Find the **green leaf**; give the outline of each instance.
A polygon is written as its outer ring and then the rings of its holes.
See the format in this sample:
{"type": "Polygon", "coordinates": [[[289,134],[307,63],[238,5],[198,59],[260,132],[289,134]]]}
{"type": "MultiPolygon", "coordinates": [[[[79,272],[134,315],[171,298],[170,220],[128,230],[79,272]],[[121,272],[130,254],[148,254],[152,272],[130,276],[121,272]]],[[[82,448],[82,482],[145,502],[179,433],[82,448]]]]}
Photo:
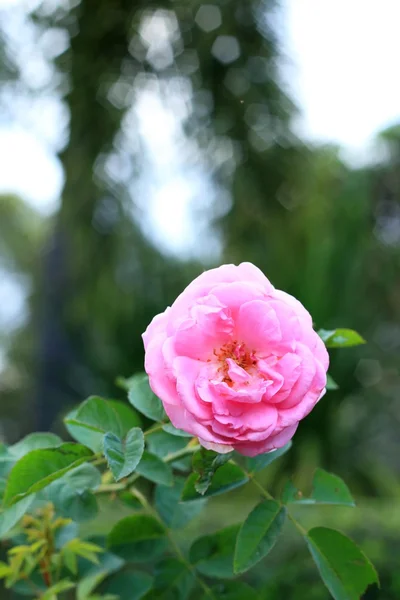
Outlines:
{"type": "Polygon", "coordinates": [[[72,443],[65,443],[56,448],[40,449],[31,451],[19,460],[12,469],[9,476],[4,496],[4,505],[7,506],[32,493],[41,490],[55,480],[63,476],[65,473],[86,461],[92,456],[92,452],[87,448],[81,445],[72,443]]]}
{"type": "MultiPolygon", "coordinates": [[[[261,600],[257,592],[246,583],[239,581],[232,582],[228,581],[226,582],[222,582],[211,588],[214,597],[220,600],[261,600]]],[[[201,600],[209,600],[209,596],[206,592],[201,600]]]]}
{"type": "Polygon", "coordinates": [[[366,343],[364,339],[356,332],[353,330],[340,328],[342,329],[330,330],[326,330],[322,329],[317,332],[320,337],[328,348],[335,348],[350,347],[360,345],[366,343]]]}
{"type": "Polygon", "coordinates": [[[111,551],[125,559],[139,562],[143,561],[147,562],[157,556],[164,550],[166,543],[165,534],[165,530],[161,523],[151,516],[143,514],[137,514],[125,518],[119,521],[112,529],[107,538],[107,546],[111,551]]]}
{"type": "Polygon", "coordinates": [[[119,600],[141,600],[146,595],[148,591],[152,589],[153,582],[153,578],[146,573],[135,570],[135,572],[122,572],[116,573],[107,578],[103,585],[101,587],[102,593],[111,594],[115,594],[119,600]]]}
{"type": "Polygon", "coordinates": [[[234,573],[241,573],[247,570],[253,566],[268,554],[274,546],[281,531],[285,520],[286,513],[286,509],[277,502],[272,500],[266,500],[254,508],[241,527],[237,537],[234,558],[234,573]]]}
{"type": "Polygon", "coordinates": [[[97,468],[90,464],[83,464],[68,472],[61,478],[52,483],[39,493],[40,497],[53,503],[56,509],[57,513],[64,517],[68,517],[78,522],[86,521],[95,517],[98,511],[97,499],[91,490],[95,490],[101,484],[101,475],[97,468]]]}
{"type": "Polygon", "coordinates": [[[77,589],[77,600],[89,600],[92,596],[92,594],[102,581],[107,577],[108,573],[104,571],[102,572],[97,572],[91,575],[84,577],[79,583],[77,589]]]}
{"type": "Polygon", "coordinates": [[[130,403],[141,413],[150,419],[156,421],[162,421],[166,419],[166,415],[160,400],[152,391],[150,387],[147,375],[143,374],[138,374],[129,379],[129,386],[128,398],[130,403]]]}
{"type": "Polygon", "coordinates": [[[180,429],[175,428],[171,423],[166,423],[168,424],[163,425],[162,429],[166,432],[174,436],[191,438],[194,436],[193,435],[184,431],[180,429]]]}
{"type": "Polygon", "coordinates": [[[268,466],[275,460],[279,458],[289,451],[292,445],[291,440],[284,446],[276,450],[256,456],[256,457],[246,459],[247,470],[252,474],[256,472],[260,471],[268,466]]]}
{"type": "MultiPolygon", "coordinates": [[[[236,464],[228,462],[217,470],[208,489],[203,496],[208,497],[215,496],[227,492],[243,485],[248,482],[248,477],[244,471],[236,464]]],[[[186,481],[182,494],[181,501],[188,501],[197,500],[201,497],[196,490],[195,485],[198,476],[196,473],[192,473],[186,481]]]]}
{"type": "MultiPolygon", "coordinates": [[[[157,431],[146,436],[146,441],[148,449],[151,453],[156,455],[162,459],[169,454],[176,452],[184,448],[187,444],[187,439],[169,434],[164,431],[157,431]]],[[[183,464],[185,463],[184,473],[188,473],[187,459],[189,462],[189,470],[191,457],[185,457],[170,464],[176,469],[182,470],[183,464]]]]}
{"type": "Polygon", "coordinates": [[[302,492],[296,488],[292,481],[287,481],[282,492],[282,502],[285,504],[293,503],[304,504],[313,504],[316,502],[313,500],[308,498],[304,498],[302,492]]]}
{"type": "Polygon", "coordinates": [[[233,556],[236,539],[240,525],[234,525],[210,535],[203,536],[195,541],[190,549],[189,556],[191,563],[196,566],[196,569],[205,576],[222,579],[234,577],[233,564],[233,556]]]}
{"type": "Polygon", "coordinates": [[[1,561],[0,562],[0,579],[7,577],[13,573],[13,570],[8,564],[1,561]]]}
{"type": "Polygon", "coordinates": [[[379,584],[377,573],[367,557],[354,542],[338,531],[322,527],[317,527],[310,530],[305,538],[310,551],[320,573],[322,579],[335,600],[359,600],[369,585],[374,584],[379,584]]]}
{"type": "Polygon", "coordinates": [[[104,434],[101,432],[97,432],[90,429],[76,421],[76,416],[77,410],[72,410],[64,419],[64,424],[68,432],[72,438],[83,445],[87,446],[95,452],[102,452],[102,443],[104,434]]]}
{"type": "Polygon", "coordinates": [[[95,452],[101,451],[103,435],[109,431],[121,438],[123,428],[119,416],[110,403],[99,397],[94,396],[89,398],[74,411],[65,417],[64,422],[70,434],[76,439],[90,448],[95,452]]]}
{"type": "Polygon", "coordinates": [[[103,446],[104,452],[108,465],[111,470],[114,477],[117,481],[129,475],[134,471],[142,457],[144,446],[144,436],[142,430],[136,427],[129,431],[123,443],[114,433],[109,432],[104,435],[103,446]]]}
{"type": "Polygon", "coordinates": [[[284,504],[294,503],[299,504],[329,504],[342,505],[354,507],[355,503],[347,486],[338,476],[327,472],[322,469],[316,469],[313,480],[313,490],[309,498],[303,496],[302,492],[298,490],[290,481],[286,483],[282,495],[282,500],[284,504]]]}
{"type": "Polygon", "coordinates": [[[147,479],[155,483],[167,486],[173,486],[173,475],[172,470],[169,464],[165,463],[157,456],[145,451],[139,464],[137,465],[136,472],[147,479]]]}
{"type": "Polygon", "coordinates": [[[78,491],[62,480],[57,480],[50,485],[46,490],[46,498],[53,503],[58,514],[64,517],[70,518],[77,522],[87,521],[93,519],[98,513],[97,497],[88,489],[83,491],[78,491]]]}
{"type": "Polygon", "coordinates": [[[101,474],[95,466],[89,463],[88,463],[77,466],[78,467],[68,472],[62,479],[62,481],[67,483],[78,492],[83,492],[87,490],[95,490],[101,483],[101,474]]]}
{"type": "Polygon", "coordinates": [[[186,600],[194,584],[194,576],[184,563],[180,560],[176,558],[166,558],[156,566],[155,573],[154,590],[152,593],[154,598],[158,600],[163,600],[179,598],[179,600],[186,600]]]}
{"type": "Polygon", "coordinates": [[[51,433],[31,433],[15,444],[9,447],[9,451],[17,460],[29,452],[33,450],[47,448],[51,448],[59,446],[63,443],[60,437],[51,433]]]}
{"type": "Polygon", "coordinates": [[[72,582],[66,579],[65,579],[58,582],[46,590],[44,594],[40,596],[42,600],[57,600],[57,595],[64,592],[69,590],[75,587],[75,583],[72,582]]]}
{"type": "Polygon", "coordinates": [[[172,529],[178,529],[183,527],[199,514],[208,500],[201,498],[196,501],[181,504],[180,499],[184,484],[184,479],[175,477],[173,487],[168,487],[161,485],[157,486],[155,492],[155,504],[157,511],[165,524],[172,529]]]}
{"type": "Polygon", "coordinates": [[[107,402],[114,410],[118,415],[121,427],[121,435],[124,436],[128,433],[129,430],[135,427],[142,428],[142,424],[143,425],[141,416],[132,408],[132,406],[125,401],[115,400],[107,400],[107,402]]]}
{"type": "Polygon", "coordinates": [[[211,483],[213,477],[217,469],[226,463],[232,457],[233,451],[226,454],[219,454],[211,450],[207,450],[202,448],[192,456],[192,467],[194,472],[198,474],[198,477],[194,484],[196,490],[199,494],[204,495],[211,483]]]}
{"type": "Polygon", "coordinates": [[[355,506],[354,500],[347,486],[342,479],[335,475],[327,472],[319,468],[315,472],[313,482],[313,490],[311,496],[315,503],[332,504],[338,504],[350,506],[355,506]]]}
{"type": "Polygon", "coordinates": [[[27,496],[12,506],[4,510],[0,515],[0,538],[3,538],[18,522],[28,511],[35,498],[34,494],[27,496]]]}
{"type": "Polygon", "coordinates": [[[327,380],[326,389],[331,391],[338,390],[339,388],[338,384],[337,384],[329,373],[327,373],[327,380]]]}

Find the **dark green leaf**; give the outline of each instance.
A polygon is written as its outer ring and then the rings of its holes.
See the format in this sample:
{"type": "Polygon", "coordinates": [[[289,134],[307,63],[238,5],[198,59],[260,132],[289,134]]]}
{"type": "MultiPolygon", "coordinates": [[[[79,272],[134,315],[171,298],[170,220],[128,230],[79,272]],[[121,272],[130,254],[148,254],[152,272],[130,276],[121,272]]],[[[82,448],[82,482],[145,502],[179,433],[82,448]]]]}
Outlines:
{"type": "Polygon", "coordinates": [[[276,450],[266,453],[257,456],[252,458],[247,458],[246,462],[247,468],[250,473],[254,473],[260,471],[290,450],[292,443],[290,440],[285,446],[276,450]]]}
{"type": "Polygon", "coordinates": [[[186,437],[190,438],[194,436],[193,435],[184,431],[180,429],[175,428],[171,423],[166,423],[168,424],[163,425],[162,429],[166,432],[172,435],[180,437],[186,437]]]}
{"type": "MultiPolygon", "coordinates": [[[[209,497],[221,494],[227,492],[243,485],[248,482],[248,478],[244,471],[236,464],[228,462],[217,470],[210,485],[204,495],[204,497],[209,497]]],[[[182,501],[186,501],[197,500],[201,497],[196,490],[195,485],[198,476],[196,473],[192,473],[186,481],[181,497],[182,501]]]]}
{"type": "Polygon", "coordinates": [[[338,384],[333,380],[332,376],[328,373],[327,376],[327,380],[326,389],[331,391],[338,390],[339,388],[338,384]]]}
{"type": "Polygon", "coordinates": [[[197,570],[204,575],[222,579],[234,577],[233,566],[233,557],[235,544],[240,525],[234,525],[210,535],[204,536],[195,541],[192,546],[189,554],[191,563],[196,566],[197,570]]]}
{"type": "Polygon", "coordinates": [[[317,332],[328,348],[335,348],[348,347],[360,345],[366,343],[364,339],[356,332],[350,329],[342,329],[330,330],[326,330],[322,329],[317,332]]]}
{"type": "Polygon", "coordinates": [[[166,419],[166,415],[160,400],[152,391],[150,387],[147,375],[143,374],[138,374],[129,379],[129,386],[128,398],[131,404],[140,412],[150,419],[156,421],[162,421],[166,419]]]}
{"type": "Polygon", "coordinates": [[[141,514],[137,514],[125,518],[119,521],[112,529],[107,538],[107,546],[111,551],[127,560],[142,561],[146,562],[157,556],[164,550],[166,542],[164,527],[152,516],[141,514]]]}
{"type": "MultiPolygon", "coordinates": [[[[240,581],[231,582],[227,581],[228,582],[222,582],[211,588],[215,598],[219,600],[262,600],[255,590],[245,583],[240,581]]],[[[201,600],[209,600],[209,594],[205,593],[201,600]]]]}
{"type": "Polygon", "coordinates": [[[194,484],[196,490],[199,494],[204,495],[211,483],[213,477],[217,469],[226,463],[232,457],[233,451],[226,454],[219,454],[211,450],[207,450],[202,448],[192,456],[192,467],[194,472],[198,474],[198,477],[194,484]]]}
{"type": "Polygon", "coordinates": [[[365,555],[355,543],[338,531],[322,527],[317,527],[309,531],[306,537],[307,544],[320,573],[322,579],[335,600],[359,600],[369,585],[379,583],[377,574],[373,566],[365,555]]]}
{"type": "Polygon", "coordinates": [[[159,600],[175,600],[177,597],[180,600],[186,600],[194,584],[194,577],[192,573],[184,563],[178,559],[174,558],[166,558],[157,565],[155,571],[155,576],[153,597],[159,600]]]}
{"type": "Polygon", "coordinates": [[[139,571],[131,572],[123,571],[114,574],[107,578],[101,586],[102,594],[111,594],[116,595],[119,600],[141,600],[152,587],[153,583],[153,580],[151,576],[145,573],[139,571]]]}
{"type": "Polygon", "coordinates": [[[7,485],[4,496],[4,504],[7,506],[32,493],[41,490],[55,480],[63,476],[65,473],[86,461],[92,456],[92,452],[87,448],[81,445],[72,443],[66,443],[56,448],[34,450],[27,454],[18,461],[10,472],[7,485]]]}
{"type": "Polygon", "coordinates": [[[144,446],[144,436],[141,429],[135,427],[129,431],[124,442],[119,439],[120,438],[110,431],[104,435],[103,446],[104,454],[107,460],[108,465],[114,477],[117,481],[129,475],[134,471],[142,457],[144,446]]]}
{"type": "MultiPolygon", "coordinates": [[[[185,438],[169,434],[164,431],[157,431],[146,436],[146,439],[148,450],[162,459],[169,454],[176,452],[184,448],[188,442],[185,438]]],[[[184,457],[183,459],[179,459],[170,464],[176,469],[183,470],[186,474],[190,467],[191,457],[184,457]]]]}
{"type": "Polygon", "coordinates": [[[355,506],[355,503],[347,486],[338,476],[327,472],[322,469],[316,469],[313,480],[313,490],[309,498],[303,496],[302,492],[295,487],[291,481],[287,482],[282,494],[282,501],[286,504],[290,503],[305,504],[333,504],[349,506],[355,506]]]}
{"type": "Polygon", "coordinates": [[[287,481],[284,487],[282,494],[282,502],[285,504],[293,503],[306,504],[315,504],[314,500],[308,498],[304,498],[302,492],[296,488],[292,481],[287,481]]]}
{"type": "Polygon", "coordinates": [[[79,441],[83,440],[94,452],[99,452],[102,448],[102,438],[104,433],[111,432],[121,438],[123,428],[119,416],[110,403],[99,397],[94,396],[89,398],[79,406],[74,415],[69,414],[64,421],[71,435],[79,441]]]}
{"type": "Polygon", "coordinates": [[[181,504],[180,499],[184,484],[184,480],[176,477],[174,481],[173,487],[168,487],[161,485],[157,485],[155,493],[155,504],[158,512],[166,525],[172,529],[177,529],[183,527],[200,513],[206,503],[206,499],[200,498],[199,500],[181,504]]]}
{"type": "Polygon", "coordinates": [[[253,509],[241,527],[237,537],[234,558],[234,569],[235,573],[241,573],[249,569],[267,555],[271,550],[275,544],[284,524],[286,513],[286,509],[277,502],[270,500],[265,500],[253,509]]]}
{"type": "Polygon", "coordinates": [[[347,486],[338,476],[327,472],[322,469],[317,469],[314,476],[313,483],[313,489],[311,497],[316,503],[335,504],[340,504],[350,506],[355,506],[355,503],[347,486]]]}
{"type": "Polygon", "coordinates": [[[173,474],[170,465],[165,463],[157,456],[145,451],[140,462],[136,468],[136,472],[150,481],[167,486],[173,486],[173,474]]]}
{"type": "Polygon", "coordinates": [[[33,495],[27,496],[12,506],[3,511],[0,515],[0,538],[3,538],[18,522],[28,511],[35,498],[35,494],[31,494],[33,495]]]}

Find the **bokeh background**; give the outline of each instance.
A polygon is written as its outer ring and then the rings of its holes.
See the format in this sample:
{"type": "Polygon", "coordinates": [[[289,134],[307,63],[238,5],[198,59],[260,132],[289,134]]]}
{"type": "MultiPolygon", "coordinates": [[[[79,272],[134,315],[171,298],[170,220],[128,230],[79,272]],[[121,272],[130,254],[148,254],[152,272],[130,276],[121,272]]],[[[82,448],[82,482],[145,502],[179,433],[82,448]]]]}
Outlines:
{"type": "MultiPolygon", "coordinates": [[[[292,452],[265,476],[276,489],[289,474],[305,490],[317,465],[343,476],[358,500],[358,509],[321,509],[321,513],[302,507],[305,521],[335,525],[359,540],[381,573],[383,600],[400,598],[400,82],[398,75],[400,5],[397,0],[264,0],[42,0],[2,0],[0,10],[0,437],[9,443],[34,430],[62,430],[62,414],[90,394],[121,398],[115,377],[143,370],[142,332],[155,314],[165,309],[190,280],[206,268],[228,262],[253,261],[276,285],[301,299],[320,328],[350,327],[359,331],[369,343],[363,347],[332,352],[331,372],[340,389],[329,393],[299,428],[292,452]]],[[[324,600],[328,597],[302,545],[289,533],[253,576],[267,599],[324,600]]],[[[245,514],[253,499],[238,492],[233,500],[214,501],[199,528],[212,530],[245,514]]]]}

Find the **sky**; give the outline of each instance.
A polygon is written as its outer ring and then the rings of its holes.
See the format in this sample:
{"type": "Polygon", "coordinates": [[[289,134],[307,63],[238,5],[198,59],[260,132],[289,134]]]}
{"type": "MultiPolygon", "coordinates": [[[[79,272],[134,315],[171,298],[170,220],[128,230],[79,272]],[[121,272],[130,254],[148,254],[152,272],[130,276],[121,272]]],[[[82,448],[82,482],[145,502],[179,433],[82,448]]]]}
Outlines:
{"type": "MultiPolygon", "coordinates": [[[[344,147],[345,155],[352,162],[363,162],[372,157],[371,140],[376,132],[400,119],[400,79],[398,73],[400,6],[400,0],[380,0],[379,4],[374,0],[284,0],[284,12],[282,37],[285,41],[284,48],[287,59],[284,74],[288,86],[301,110],[301,115],[296,124],[298,131],[305,137],[312,140],[337,142],[344,147]]],[[[56,207],[62,184],[62,171],[47,141],[17,125],[0,129],[0,191],[18,193],[44,214],[50,214],[56,207]]],[[[159,135],[159,119],[154,119],[155,127],[146,134],[155,138],[159,135]]],[[[0,0],[0,7],[13,4],[22,0],[0,0]]],[[[181,201],[182,220],[187,211],[186,203],[181,201]]],[[[179,217],[174,213],[174,228],[179,217]]]]}

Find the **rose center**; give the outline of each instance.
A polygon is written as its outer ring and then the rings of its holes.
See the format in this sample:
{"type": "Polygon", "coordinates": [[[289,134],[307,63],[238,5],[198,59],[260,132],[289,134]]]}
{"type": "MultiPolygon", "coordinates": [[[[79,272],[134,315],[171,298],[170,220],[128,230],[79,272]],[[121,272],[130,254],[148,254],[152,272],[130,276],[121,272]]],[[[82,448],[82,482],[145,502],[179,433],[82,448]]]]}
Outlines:
{"type": "Polygon", "coordinates": [[[217,372],[222,376],[222,380],[229,385],[232,386],[234,383],[229,375],[229,364],[226,359],[231,359],[240,367],[250,374],[257,364],[257,358],[254,350],[249,350],[243,342],[239,342],[236,340],[225,344],[217,350],[213,350],[219,364],[217,372]]]}

